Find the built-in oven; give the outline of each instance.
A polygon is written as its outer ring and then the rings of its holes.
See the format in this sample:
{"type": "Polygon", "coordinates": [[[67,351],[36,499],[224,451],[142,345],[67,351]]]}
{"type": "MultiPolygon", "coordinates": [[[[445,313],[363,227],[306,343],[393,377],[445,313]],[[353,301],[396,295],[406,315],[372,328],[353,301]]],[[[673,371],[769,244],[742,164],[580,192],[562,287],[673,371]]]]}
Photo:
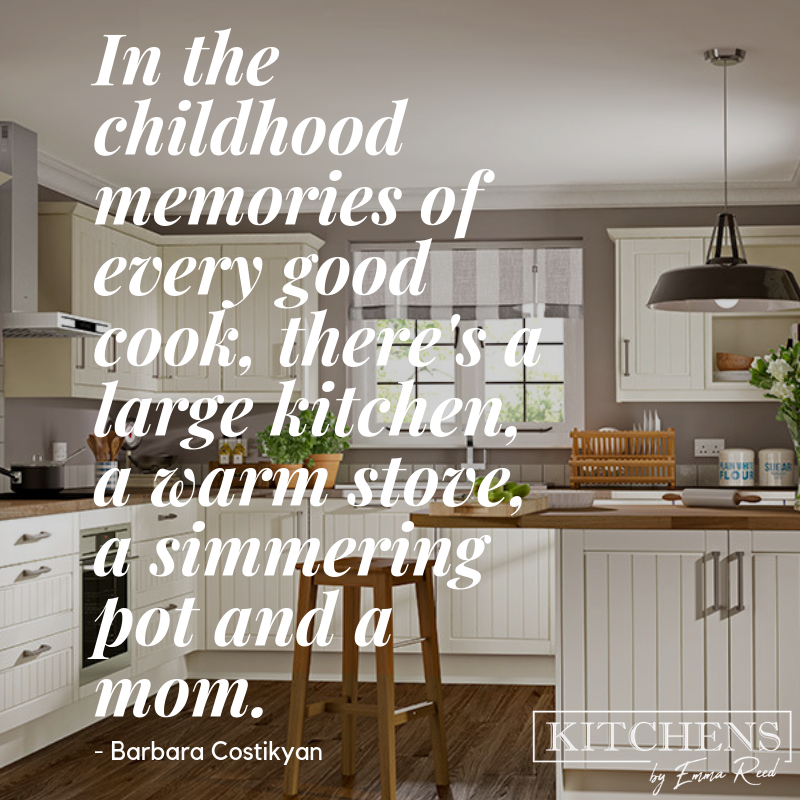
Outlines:
{"type": "MultiPolygon", "coordinates": [[[[125,561],[129,563],[124,576],[116,576],[109,571],[118,551],[118,544],[110,548],[105,561],[109,574],[104,576],[95,574],[94,567],[95,558],[101,547],[111,539],[131,540],[131,529],[129,524],[120,524],[81,531],[80,561],[81,569],[81,656],[80,686],[117,672],[131,665],[131,655],[128,639],[112,647],[105,647],[106,660],[91,660],[97,641],[104,609],[109,600],[117,598],[116,609],[129,608],[132,591],[131,575],[132,563],[137,557],[131,554],[130,547],[125,561]]],[[[114,643],[121,630],[121,615],[116,615],[107,640],[114,643]]]]}

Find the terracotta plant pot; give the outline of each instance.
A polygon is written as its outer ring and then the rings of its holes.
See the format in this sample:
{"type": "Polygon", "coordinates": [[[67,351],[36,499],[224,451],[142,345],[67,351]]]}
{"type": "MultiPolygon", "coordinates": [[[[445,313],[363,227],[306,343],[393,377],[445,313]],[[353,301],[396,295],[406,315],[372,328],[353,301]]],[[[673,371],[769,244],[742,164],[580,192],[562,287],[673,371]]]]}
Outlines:
{"type": "Polygon", "coordinates": [[[298,471],[303,468],[303,464],[271,464],[267,465],[273,470],[273,477],[271,481],[271,485],[276,488],[278,480],[275,474],[280,469],[286,469],[289,473],[288,487],[293,488],[296,486],[298,478],[298,471]]]}
{"type": "Polygon", "coordinates": [[[334,454],[313,454],[305,461],[305,467],[311,471],[318,469],[326,471],[326,478],[324,488],[329,489],[334,488],[337,474],[343,457],[342,453],[334,454]]]}

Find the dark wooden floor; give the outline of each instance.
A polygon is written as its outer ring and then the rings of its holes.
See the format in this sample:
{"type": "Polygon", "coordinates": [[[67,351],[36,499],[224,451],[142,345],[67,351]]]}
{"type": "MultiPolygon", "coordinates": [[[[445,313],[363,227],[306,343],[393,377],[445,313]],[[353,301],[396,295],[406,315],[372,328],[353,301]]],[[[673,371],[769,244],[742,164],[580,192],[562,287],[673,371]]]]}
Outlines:
{"type": "MultiPolygon", "coordinates": [[[[240,747],[271,740],[278,746],[285,742],[289,691],[287,682],[250,682],[247,705],[260,705],[264,711],[262,718],[192,718],[188,710],[169,720],[156,717],[106,719],[0,771],[0,800],[279,800],[284,768],[275,761],[216,761],[210,757],[211,745],[219,739],[240,747]],[[149,745],[152,740],[160,746],[205,745],[205,761],[110,761],[110,741],[122,740],[126,747],[149,745]]],[[[496,687],[460,685],[444,687],[451,780],[450,792],[438,796],[452,800],[551,800],[555,794],[554,765],[532,764],[532,712],[554,708],[553,690],[548,687],[496,687]]],[[[368,800],[380,799],[376,719],[359,718],[357,775],[352,786],[343,786],[340,774],[340,718],[326,715],[306,721],[306,744],[322,748],[323,760],[301,765],[301,798],[368,800]]],[[[427,720],[421,719],[398,728],[397,741],[398,800],[436,800],[427,720]]],[[[421,686],[397,685],[397,706],[421,700],[421,686]]],[[[313,684],[310,700],[336,695],[338,687],[330,684],[313,684]]],[[[360,698],[374,704],[374,684],[361,684],[360,698]]],[[[537,726],[537,736],[545,736],[545,729],[537,726]]]]}

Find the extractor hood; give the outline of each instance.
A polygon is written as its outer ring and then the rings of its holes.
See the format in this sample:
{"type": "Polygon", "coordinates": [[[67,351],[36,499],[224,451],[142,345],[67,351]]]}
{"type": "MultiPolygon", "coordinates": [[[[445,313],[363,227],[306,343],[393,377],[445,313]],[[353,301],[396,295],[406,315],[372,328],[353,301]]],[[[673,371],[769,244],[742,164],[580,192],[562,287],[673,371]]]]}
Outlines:
{"type": "Polygon", "coordinates": [[[109,323],[59,311],[38,311],[38,150],[36,133],[12,122],[0,122],[0,223],[0,310],[4,338],[100,336],[110,328],[109,323]],[[3,184],[2,178],[7,176],[11,177],[3,184]]]}

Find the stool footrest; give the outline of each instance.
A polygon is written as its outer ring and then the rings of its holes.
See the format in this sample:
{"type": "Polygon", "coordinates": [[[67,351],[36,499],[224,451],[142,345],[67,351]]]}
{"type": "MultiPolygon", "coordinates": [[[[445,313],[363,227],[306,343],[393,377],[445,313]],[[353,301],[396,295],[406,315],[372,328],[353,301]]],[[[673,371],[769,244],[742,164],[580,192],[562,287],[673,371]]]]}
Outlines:
{"type": "MultiPolygon", "coordinates": [[[[327,713],[373,717],[378,718],[379,710],[377,704],[364,704],[352,703],[339,699],[324,700],[309,704],[305,707],[305,718],[312,717],[327,713]]],[[[399,726],[417,718],[435,715],[436,707],[434,701],[424,701],[419,703],[396,709],[393,717],[394,725],[399,726]]]]}
{"type": "Polygon", "coordinates": [[[422,643],[427,641],[427,637],[418,637],[403,640],[399,640],[393,641],[393,649],[396,650],[407,647],[422,643]]]}

